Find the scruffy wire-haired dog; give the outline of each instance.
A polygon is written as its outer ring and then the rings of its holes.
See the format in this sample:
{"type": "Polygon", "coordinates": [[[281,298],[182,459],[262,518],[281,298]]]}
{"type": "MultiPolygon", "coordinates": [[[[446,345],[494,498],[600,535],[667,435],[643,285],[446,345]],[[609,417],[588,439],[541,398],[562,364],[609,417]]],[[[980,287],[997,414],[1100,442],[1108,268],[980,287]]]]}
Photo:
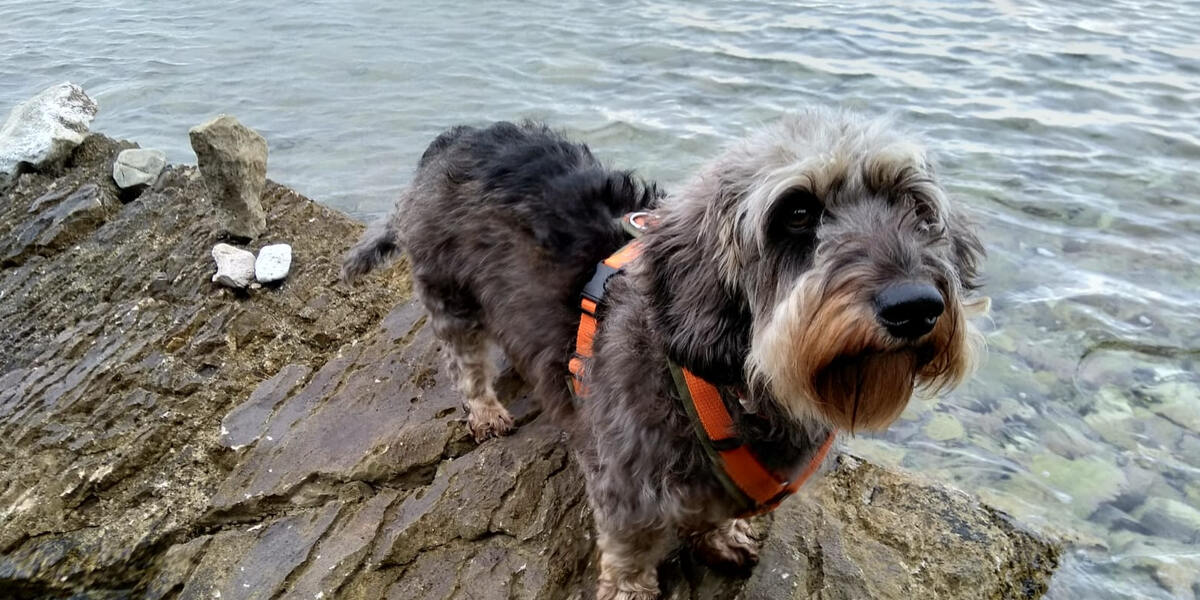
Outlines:
{"type": "Polygon", "coordinates": [[[658,598],[657,564],[683,539],[711,563],[742,567],[756,561],[758,547],[735,499],[719,480],[668,368],[669,360],[716,386],[740,437],[766,469],[793,474],[809,462],[833,430],[883,429],[900,414],[916,386],[944,391],[968,374],[979,338],[967,321],[968,312],[986,309],[986,299],[969,299],[982,250],[979,239],[936,181],[922,147],[896,133],[890,124],[835,111],[815,110],[789,117],[728,149],[674,196],[663,199],[653,186],[602,166],[587,148],[531,123],[453,128],[432,142],[392,216],[371,229],[347,257],[343,274],[352,281],[404,249],[409,253],[417,293],[431,314],[435,332],[450,348],[467,405],[469,426],[478,440],[509,431],[513,420],[496,398],[485,350],[498,342],[549,413],[570,431],[595,518],[601,555],[598,599],[658,598]],[[635,210],[654,210],[660,221],[641,238],[641,255],[607,282],[584,382],[587,395],[575,402],[565,382],[580,320],[579,296],[599,262],[626,243],[616,218],[635,210]]]}

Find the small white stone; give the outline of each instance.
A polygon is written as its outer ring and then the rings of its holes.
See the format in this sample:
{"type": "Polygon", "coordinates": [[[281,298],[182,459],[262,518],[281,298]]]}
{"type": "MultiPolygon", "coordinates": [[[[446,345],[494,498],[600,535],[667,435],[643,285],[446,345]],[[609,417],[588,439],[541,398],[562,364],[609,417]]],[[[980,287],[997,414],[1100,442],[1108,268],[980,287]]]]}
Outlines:
{"type": "Polygon", "coordinates": [[[261,249],[254,265],[254,274],[259,283],[269,283],[281,281],[287,277],[290,269],[292,254],[290,245],[281,243],[266,246],[261,249]]]}
{"type": "Polygon", "coordinates": [[[1152,324],[1152,320],[1145,316],[1146,315],[1141,315],[1137,318],[1140,324],[1148,326],[1152,324]]]}
{"type": "Polygon", "coordinates": [[[1055,253],[1048,249],[1043,247],[1037,247],[1036,250],[1037,254],[1044,257],[1051,258],[1056,257],[1055,253]]]}
{"type": "Polygon", "coordinates": [[[212,255],[217,265],[217,271],[211,281],[233,288],[245,288],[254,280],[255,266],[255,258],[253,253],[222,243],[216,245],[212,250],[212,255]]]}
{"type": "Polygon", "coordinates": [[[154,183],[166,164],[166,154],[159,150],[149,149],[128,149],[119,153],[113,164],[113,178],[119,187],[126,188],[154,183]]]}

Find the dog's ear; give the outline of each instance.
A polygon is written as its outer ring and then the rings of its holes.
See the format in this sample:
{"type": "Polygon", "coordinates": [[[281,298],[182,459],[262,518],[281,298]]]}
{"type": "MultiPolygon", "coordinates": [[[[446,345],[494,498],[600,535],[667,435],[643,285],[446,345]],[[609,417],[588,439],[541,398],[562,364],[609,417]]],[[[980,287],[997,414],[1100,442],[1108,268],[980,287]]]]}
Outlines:
{"type": "Polygon", "coordinates": [[[984,246],[975,232],[975,224],[963,214],[961,207],[956,207],[946,218],[947,229],[950,238],[953,261],[957,268],[961,285],[964,290],[974,290],[980,287],[979,276],[979,265],[985,254],[984,246]]]}
{"type": "Polygon", "coordinates": [[[668,356],[678,364],[716,385],[737,385],[743,382],[744,365],[749,348],[752,319],[744,293],[730,285],[722,275],[719,258],[725,254],[718,245],[716,233],[704,226],[712,222],[704,210],[713,208],[684,200],[688,205],[670,207],[655,230],[646,237],[643,255],[644,273],[649,283],[654,325],[666,343],[668,356]]]}

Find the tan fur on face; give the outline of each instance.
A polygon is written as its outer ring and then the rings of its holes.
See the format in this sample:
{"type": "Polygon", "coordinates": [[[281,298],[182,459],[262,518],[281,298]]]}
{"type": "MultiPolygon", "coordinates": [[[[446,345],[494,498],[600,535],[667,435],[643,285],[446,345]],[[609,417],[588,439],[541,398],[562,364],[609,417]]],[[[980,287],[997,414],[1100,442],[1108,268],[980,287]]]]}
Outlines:
{"type": "Polygon", "coordinates": [[[789,297],[777,307],[769,323],[757,328],[747,370],[760,382],[767,384],[775,397],[796,419],[817,418],[849,431],[883,429],[899,416],[917,386],[936,393],[956,386],[971,372],[981,337],[969,323],[956,297],[947,298],[946,310],[933,330],[915,344],[906,344],[890,337],[879,325],[862,296],[854,274],[840,273],[834,290],[818,270],[801,279],[789,297]]]}

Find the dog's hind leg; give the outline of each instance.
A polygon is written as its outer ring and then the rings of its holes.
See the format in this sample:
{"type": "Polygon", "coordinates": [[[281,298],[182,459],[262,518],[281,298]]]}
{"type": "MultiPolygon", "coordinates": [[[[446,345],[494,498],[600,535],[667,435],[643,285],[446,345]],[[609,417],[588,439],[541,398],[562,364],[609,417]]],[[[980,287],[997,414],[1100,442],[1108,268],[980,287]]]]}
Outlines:
{"type": "Polygon", "coordinates": [[[450,342],[453,358],[458,374],[458,384],[466,400],[467,420],[469,428],[477,442],[509,433],[513,427],[513,419],[507,410],[498,400],[493,384],[496,374],[495,368],[488,355],[489,340],[481,330],[450,342]]]}
{"type": "Polygon", "coordinates": [[[431,291],[431,287],[418,280],[415,285],[417,293],[431,314],[431,324],[437,337],[446,343],[450,354],[449,361],[457,379],[458,386],[465,399],[468,426],[477,442],[509,433],[513,426],[513,419],[498,399],[493,384],[497,370],[488,355],[490,340],[482,325],[475,316],[472,304],[451,294],[443,295],[431,291]]]}

